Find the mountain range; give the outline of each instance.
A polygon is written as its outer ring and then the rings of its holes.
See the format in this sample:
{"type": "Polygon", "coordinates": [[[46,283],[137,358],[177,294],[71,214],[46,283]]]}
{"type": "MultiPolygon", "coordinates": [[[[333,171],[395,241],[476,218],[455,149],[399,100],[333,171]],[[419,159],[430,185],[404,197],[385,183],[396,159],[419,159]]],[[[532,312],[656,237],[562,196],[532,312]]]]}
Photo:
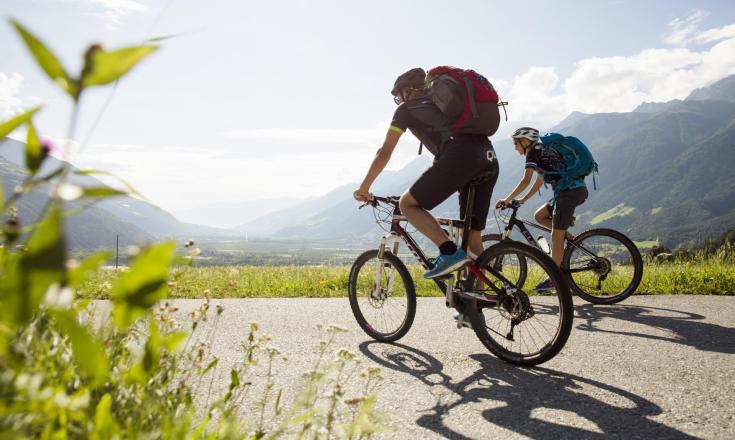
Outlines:
{"type": "MultiPolygon", "coordinates": [[[[579,137],[589,146],[600,166],[596,192],[589,177],[590,197],[578,210],[577,229],[593,227],[610,227],[619,229],[639,241],[657,240],[668,247],[703,241],[735,227],[735,125],[735,74],[704,88],[695,90],[684,100],[674,100],[663,103],[643,103],[632,112],[589,114],[574,112],[561,122],[547,130],[579,137]]],[[[272,213],[239,226],[237,230],[280,239],[357,239],[375,236],[376,227],[370,210],[358,211],[350,195],[359,183],[354,182],[335,189],[325,196],[272,213]]],[[[493,140],[502,168],[492,198],[496,199],[507,196],[523,174],[523,158],[514,151],[509,139],[493,140]]],[[[383,173],[371,190],[376,194],[401,195],[429,163],[430,157],[421,156],[400,171],[383,173]]],[[[542,190],[541,197],[531,199],[520,212],[527,216],[551,197],[550,190],[542,190]]],[[[438,215],[457,215],[457,198],[452,197],[433,211],[438,215]]],[[[495,228],[492,212],[487,225],[495,228]]]]}
{"type": "MultiPolygon", "coordinates": [[[[149,202],[130,196],[117,196],[103,199],[75,215],[69,216],[66,225],[68,244],[71,249],[93,249],[114,247],[118,238],[121,246],[137,244],[172,238],[182,238],[232,236],[236,234],[234,231],[181,222],[169,213],[149,202]]],[[[0,141],[0,176],[3,180],[4,196],[6,200],[17,186],[21,185],[27,175],[25,168],[24,144],[9,138],[0,141]]],[[[49,187],[43,187],[20,198],[17,206],[19,219],[23,225],[35,222],[48,198],[49,187]]],[[[69,182],[84,187],[103,187],[107,185],[92,176],[69,174],[69,182]]],[[[62,165],[60,160],[49,156],[39,171],[40,176],[46,175],[62,165]]],[[[80,206],[80,201],[67,203],[66,209],[73,209],[80,206]]]]}
{"type": "MultiPolygon", "coordinates": [[[[577,211],[577,229],[606,226],[619,229],[639,241],[656,240],[669,247],[703,241],[735,227],[735,98],[735,74],[704,88],[693,91],[686,99],[657,103],[643,103],[631,112],[589,114],[574,112],[548,131],[577,136],[587,144],[600,166],[596,192],[589,177],[590,197],[577,211]]],[[[177,213],[179,217],[192,222],[208,223],[219,228],[183,222],[152,204],[134,197],[117,197],[104,200],[69,220],[70,246],[82,248],[110,247],[118,234],[122,243],[137,243],[175,237],[259,237],[271,240],[314,241],[332,240],[349,243],[373,239],[383,232],[376,226],[372,209],[359,209],[351,194],[359,183],[351,182],[336,188],[324,195],[304,200],[284,198],[244,202],[214,204],[177,213]]],[[[501,168],[493,199],[506,196],[522,176],[524,158],[515,152],[509,139],[493,139],[501,168]]],[[[431,157],[426,154],[418,157],[400,170],[384,172],[371,189],[376,195],[401,195],[431,162],[431,157]]],[[[6,198],[25,176],[22,143],[6,138],[0,145],[0,174],[3,178],[6,198]]],[[[37,192],[24,198],[19,205],[21,220],[33,222],[47,196],[37,192]]],[[[550,191],[542,189],[540,196],[532,198],[520,211],[526,217],[551,197],[550,191]]],[[[458,210],[456,197],[452,197],[433,210],[436,215],[455,216],[458,210]]],[[[102,182],[89,176],[73,176],[73,182],[83,186],[102,186],[102,182]]],[[[41,172],[53,169],[61,163],[50,157],[41,172]]],[[[488,228],[497,227],[491,210],[488,228]]]]}

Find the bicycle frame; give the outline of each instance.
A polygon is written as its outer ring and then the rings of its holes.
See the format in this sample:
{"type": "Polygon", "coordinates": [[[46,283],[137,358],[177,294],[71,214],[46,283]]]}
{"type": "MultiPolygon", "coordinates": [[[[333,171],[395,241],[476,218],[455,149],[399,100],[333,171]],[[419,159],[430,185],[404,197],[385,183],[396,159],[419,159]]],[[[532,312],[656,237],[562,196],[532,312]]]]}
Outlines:
{"type": "MultiPolygon", "coordinates": [[[[378,252],[378,265],[383,258],[384,253],[389,246],[395,256],[398,253],[399,239],[403,241],[425,270],[430,270],[434,266],[429,260],[413,238],[400,223],[408,219],[401,213],[397,203],[388,198],[375,197],[376,200],[393,205],[393,209],[390,232],[382,238],[378,252]]],[[[504,290],[495,286],[475,264],[473,260],[464,268],[471,272],[482,282],[494,291],[495,295],[481,294],[459,290],[454,286],[455,282],[454,273],[451,277],[449,284],[442,279],[433,279],[438,288],[445,294],[451,306],[453,306],[453,297],[455,293],[478,300],[492,302],[497,301],[499,296],[506,294],[504,290]]],[[[455,240],[460,237],[456,235],[461,229],[461,246],[463,250],[467,250],[469,235],[465,226],[466,222],[462,220],[445,218],[437,218],[439,224],[450,228],[450,239],[455,240]]],[[[511,285],[513,284],[499,272],[490,266],[485,269],[505,284],[511,285]]],[[[471,214],[474,188],[469,188],[467,212],[471,214]]],[[[393,283],[391,278],[389,284],[393,283]]]]}
{"type": "MultiPolygon", "coordinates": [[[[518,217],[517,214],[518,206],[509,206],[512,211],[511,216],[507,222],[502,235],[502,240],[508,240],[514,227],[518,228],[521,233],[529,244],[545,252],[526,226],[541,230],[547,233],[551,234],[551,229],[547,227],[523,218],[518,217]]],[[[599,258],[594,253],[579,245],[565,238],[566,242],[593,258],[599,258]]],[[[573,269],[562,267],[562,269],[568,273],[575,273],[589,270],[589,268],[577,268],[573,269]]]]}

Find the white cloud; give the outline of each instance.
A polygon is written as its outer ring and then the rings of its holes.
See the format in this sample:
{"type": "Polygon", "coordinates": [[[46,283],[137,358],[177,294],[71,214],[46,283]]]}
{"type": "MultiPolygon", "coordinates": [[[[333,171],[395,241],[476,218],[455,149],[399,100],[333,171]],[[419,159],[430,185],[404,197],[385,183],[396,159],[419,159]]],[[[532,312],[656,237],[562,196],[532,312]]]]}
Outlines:
{"type": "Polygon", "coordinates": [[[702,86],[713,78],[690,78],[696,70],[702,66],[704,53],[692,52],[686,49],[648,49],[629,57],[594,58],[582,60],[576,64],[576,69],[564,83],[564,87],[571,109],[584,112],[630,111],[643,101],[665,101],[676,98],[683,98],[696,87],[690,81],[702,86]]]}
{"type": "MultiPolygon", "coordinates": [[[[572,111],[579,111],[587,113],[631,111],[642,102],[663,102],[675,99],[683,99],[696,88],[705,87],[722,78],[735,73],[735,24],[696,33],[696,29],[687,32],[687,41],[718,42],[710,47],[699,51],[685,48],[647,49],[631,56],[599,57],[584,59],[577,62],[573,71],[566,79],[560,79],[553,67],[533,67],[504,85],[496,81],[500,90],[510,103],[509,110],[509,122],[504,125],[498,136],[504,136],[519,124],[547,128],[555,124],[572,111]]],[[[689,19],[681,23],[697,23],[702,14],[690,14],[689,19]]]]}
{"type": "Polygon", "coordinates": [[[533,66],[523,74],[516,76],[510,84],[504,88],[498,83],[494,82],[501,91],[506,90],[501,97],[509,102],[508,111],[509,121],[501,125],[501,129],[498,135],[504,137],[508,132],[513,130],[518,123],[526,122],[530,125],[536,125],[540,127],[549,125],[565,116],[568,112],[568,104],[566,98],[556,91],[559,84],[559,78],[553,67],[539,67],[533,66]]]}
{"type": "Polygon", "coordinates": [[[710,15],[710,11],[698,10],[695,9],[688,12],[686,16],[682,18],[677,18],[669,22],[668,25],[671,29],[671,33],[667,36],[665,40],[668,44],[675,45],[681,45],[690,41],[693,35],[697,30],[699,25],[706,17],[710,15]]]}
{"type": "Polygon", "coordinates": [[[223,137],[232,139],[269,140],[299,142],[309,142],[346,144],[358,144],[373,143],[384,135],[388,126],[387,124],[373,129],[315,129],[293,128],[267,128],[240,130],[233,130],[221,133],[223,137]]]}
{"type": "MultiPolygon", "coordinates": [[[[145,196],[165,209],[175,211],[220,201],[249,200],[276,197],[305,197],[328,192],[336,186],[355,180],[364,174],[372,152],[366,150],[359,153],[349,151],[315,152],[305,149],[297,154],[262,156],[254,156],[240,150],[224,147],[185,147],[174,145],[145,145],[95,144],[89,146],[81,155],[73,154],[72,161],[77,167],[104,169],[130,182],[145,196]]],[[[109,183],[114,184],[111,179],[102,179],[109,183]]]]}
{"type": "Polygon", "coordinates": [[[19,95],[23,85],[24,77],[18,73],[6,74],[0,71],[0,121],[3,121],[15,115],[21,111],[22,101],[19,97],[19,95]]]}
{"type": "Polygon", "coordinates": [[[713,42],[722,40],[726,39],[735,38],[735,24],[731,24],[719,28],[715,28],[705,31],[694,37],[694,41],[701,44],[713,42]]]}
{"type": "Polygon", "coordinates": [[[83,0],[79,1],[73,0],[56,0],[60,2],[69,3],[73,2],[81,4],[86,10],[88,15],[101,18],[109,29],[116,29],[120,27],[126,17],[132,14],[144,12],[148,10],[149,6],[140,1],[134,0],[83,0]]]}

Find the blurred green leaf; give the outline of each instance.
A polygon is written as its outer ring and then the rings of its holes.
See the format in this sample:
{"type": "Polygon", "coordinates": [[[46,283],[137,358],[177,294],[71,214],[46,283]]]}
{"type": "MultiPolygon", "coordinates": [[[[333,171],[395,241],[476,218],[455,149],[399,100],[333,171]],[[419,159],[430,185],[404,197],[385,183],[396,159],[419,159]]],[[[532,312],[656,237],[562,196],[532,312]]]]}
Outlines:
{"type": "Polygon", "coordinates": [[[108,187],[84,187],[82,197],[93,198],[99,198],[110,197],[114,196],[127,195],[128,193],[124,191],[119,190],[108,187]]]}
{"type": "Polygon", "coordinates": [[[157,46],[147,45],[143,45],[111,51],[98,50],[92,56],[90,72],[82,78],[82,86],[86,88],[91,86],[108,84],[118,79],[124,75],[145,57],[159,48],[157,46]]]}
{"type": "Polygon", "coordinates": [[[31,53],[39,65],[51,80],[57,84],[73,98],[76,99],[77,95],[77,87],[75,83],[69,76],[58,59],[44,44],[17,21],[13,20],[11,22],[25,43],[31,53]]]}
{"type": "Polygon", "coordinates": [[[89,170],[78,170],[74,171],[74,174],[79,175],[103,175],[108,176],[113,178],[124,185],[128,193],[138,196],[145,199],[133,186],[123,179],[107,171],[101,170],[87,169],[89,170]]]}
{"type": "Polygon", "coordinates": [[[29,110],[24,113],[14,117],[0,124],[0,140],[9,134],[19,126],[28,121],[40,108],[40,105],[29,110]]]}
{"type": "Polygon", "coordinates": [[[375,393],[372,393],[361,402],[357,412],[354,417],[354,421],[347,428],[347,438],[354,438],[370,437],[375,434],[380,432],[384,432],[388,429],[381,424],[376,415],[375,408],[377,397],[375,393]]]}
{"type": "Polygon", "coordinates": [[[0,248],[3,255],[2,267],[0,265],[0,305],[0,323],[6,323],[12,326],[18,323],[23,323],[27,321],[23,312],[24,307],[21,289],[20,255],[16,253],[11,253],[4,248],[0,248]]]}
{"type": "Polygon", "coordinates": [[[61,212],[57,203],[53,203],[47,216],[39,222],[26,243],[25,250],[20,258],[19,271],[18,290],[15,300],[17,300],[17,323],[25,323],[33,316],[49,287],[55,283],[62,284],[65,272],[65,245],[61,212]]]}
{"type": "Polygon", "coordinates": [[[162,343],[165,348],[170,352],[176,351],[181,344],[187,339],[188,333],[186,332],[173,332],[166,335],[163,339],[162,343]]]}
{"type": "Polygon", "coordinates": [[[99,270],[100,266],[106,262],[110,256],[110,251],[104,251],[88,257],[75,268],[68,273],[68,285],[75,290],[81,288],[90,273],[93,273],[99,270]]]}
{"type": "Polygon", "coordinates": [[[230,400],[234,392],[234,390],[240,386],[240,382],[238,372],[234,367],[231,371],[231,379],[228,390],[224,398],[225,403],[230,400]]]}
{"type": "Polygon", "coordinates": [[[147,43],[155,43],[172,39],[179,38],[179,37],[188,35],[191,33],[179,33],[175,34],[163,35],[161,36],[148,38],[144,41],[147,43]]]}
{"type": "Polygon", "coordinates": [[[205,374],[214,368],[218,363],[218,358],[215,357],[206,367],[200,374],[203,375],[205,374]]]}
{"type": "Polygon", "coordinates": [[[146,342],[144,356],[143,355],[142,366],[147,378],[147,376],[158,364],[160,360],[161,339],[157,324],[155,320],[151,320],[150,325],[150,332],[146,342]]]}
{"type": "Polygon", "coordinates": [[[117,422],[112,415],[111,411],[112,401],[110,394],[106,393],[100,400],[95,410],[94,423],[94,428],[90,435],[90,440],[104,440],[116,438],[120,438],[120,428],[117,422]]]}
{"type": "Polygon", "coordinates": [[[36,173],[40,167],[43,160],[40,142],[33,124],[29,119],[27,126],[27,135],[25,149],[25,159],[26,167],[30,173],[32,175],[36,173]]]}
{"type": "Polygon", "coordinates": [[[92,380],[92,388],[103,384],[109,370],[109,365],[102,346],[89,332],[86,328],[79,324],[75,315],[70,311],[52,311],[51,313],[60,329],[69,337],[72,347],[74,360],[77,364],[92,380]]]}
{"type": "Polygon", "coordinates": [[[149,248],[136,257],[127,272],[123,273],[113,286],[111,290],[111,298],[114,303],[113,315],[115,323],[119,328],[126,328],[137,319],[142,316],[158,301],[166,297],[167,291],[167,283],[168,269],[173,259],[175,243],[171,242],[165,242],[149,248]]]}

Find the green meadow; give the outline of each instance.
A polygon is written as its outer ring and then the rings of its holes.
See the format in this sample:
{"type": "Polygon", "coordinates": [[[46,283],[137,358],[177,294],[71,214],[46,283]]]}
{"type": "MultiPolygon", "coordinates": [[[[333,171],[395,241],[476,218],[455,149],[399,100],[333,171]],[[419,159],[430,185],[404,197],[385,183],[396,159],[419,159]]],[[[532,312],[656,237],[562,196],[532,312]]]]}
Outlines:
{"type": "MultiPolygon", "coordinates": [[[[246,266],[174,267],[170,272],[168,284],[170,298],[247,298],[270,297],[308,297],[321,298],[346,296],[350,269],[349,265],[329,266],[246,266]]],[[[664,263],[645,263],[643,279],[636,294],[690,294],[735,295],[735,271],[731,262],[712,258],[705,261],[688,261],[664,263]]],[[[108,299],[111,287],[122,271],[102,270],[93,274],[77,292],[85,298],[108,299]]],[[[422,278],[423,269],[417,265],[409,265],[418,296],[443,296],[434,283],[422,278]]]]}

